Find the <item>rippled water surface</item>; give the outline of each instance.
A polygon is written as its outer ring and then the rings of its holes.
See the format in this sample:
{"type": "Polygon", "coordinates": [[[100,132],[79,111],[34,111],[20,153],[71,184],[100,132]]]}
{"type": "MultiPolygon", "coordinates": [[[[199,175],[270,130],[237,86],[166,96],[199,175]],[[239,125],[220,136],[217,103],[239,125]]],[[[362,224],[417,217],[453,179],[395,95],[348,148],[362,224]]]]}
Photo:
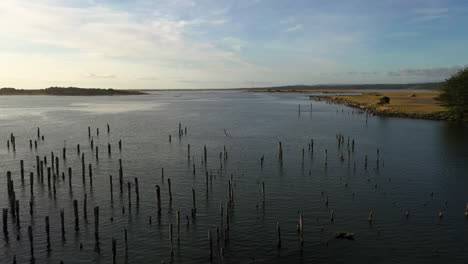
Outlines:
{"type": "Polygon", "coordinates": [[[261,263],[384,263],[393,262],[416,263],[466,263],[468,259],[468,219],[465,215],[465,207],[468,200],[468,127],[445,122],[369,116],[367,123],[365,114],[357,114],[354,109],[320,102],[312,102],[303,94],[256,94],[233,91],[219,92],[179,92],[159,92],[143,96],[109,97],[64,97],[20,96],[0,97],[0,200],[1,208],[9,208],[6,173],[11,170],[16,197],[20,205],[20,229],[12,216],[8,215],[8,238],[3,233],[0,242],[0,263],[12,263],[15,254],[19,263],[28,263],[31,259],[27,228],[32,225],[36,263],[112,263],[112,237],[117,241],[117,263],[209,263],[208,229],[213,234],[214,263],[250,263],[254,260],[261,263]],[[36,156],[47,157],[50,166],[51,151],[60,158],[55,199],[47,184],[47,172],[42,185],[36,174],[36,156]],[[228,182],[233,177],[234,205],[230,210],[228,242],[224,237],[228,182]],[[100,207],[99,242],[101,253],[95,251],[94,206],[100,207]],[[334,232],[353,232],[355,240],[332,240],[334,232]],[[303,213],[304,224],[302,248],[296,228],[299,220],[298,211],[303,213]],[[46,139],[39,140],[37,150],[29,148],[29,139],[35,140],[37,126],[46,139]],[[85,155],[86,177],[83,185],[80,157],[77,152],[77,143],[85,155]],[[50,218],[51,253],[47,253],[45,216],[50,218]],[[80,230],[75,233],[73,202],[78,200],[80,230]],[[158,218],[155,184],[161,187],[162,213],[158,218]],[[88,126],[92,127],[93,143],[100,148],[98,161],[88,139],[88,126]],[[124,186],[121,194],[118,179],[119,159],[122,159],[124,186]],[[195,191],[197,212],[195,218],[191,217],[192,187],[195,191]],[[11,132],[16,136],[16,152],[6,147],[11,132]],[[173,224],[174,257],[170,255],[169,224],[173,224]],[[60,209],[65,215],[65,241],[61,238],[60,209]],[[281,228],[282,248],[277,250],[277,220],[281,228]],[[24,160],[26,178],[22,184],[20,175],[20,160],[24,160]],[[187,128],[188,135],[178,138],[178,123],[187,128]],[[283,144],[283,163],[278,162],[278,141],[283,144]],[[171,178],[173,201],[169,203],[167,178],[171,178]],[[125,257],[124,229],[128,230],[128,258],[125,257]],[[29,171],[34,172],[33,198],[30,192],[29,171]],[[88,164],[93,164],[93,186],[89,183],[88,164]],[[140,202],[136,203],[135,176],[139,182],[140,202]],[[355,149],[348,154],[347,138],[355,141],[355,149]],[[70,190],[67,168],[73,168],[72,185],[70,190]],[[113,202],[110,195],[109,175],[113,175],[113,202]],[[87,194],[87,221],[84,217],[83,201],[87,194]],[[176,211],[180,211],[180,229],[177,233],[176,211]],[[336,134],[346,137],[340,147],[337,143],[336,134]],[[127,182],[131,183],[131,199],[129,208],[127,182]],[[261,183],[265,182],[265,202],[262,201],[261,183]],[[228,159],[219,159],[225,145],[228,159]],[[206,144],[207,163],[203,163],[203,148],[206,144]],[[191,145],[191,159],[187,158],[187,144],[191,145]],[[67,158],[62,157],[62,147],[67,147],[67,158]],[[29,208],[30,199],[34,202],[32,217],[29,208]],[[308,151],[311,138],[314,142],[313,151],[308,151]],[[112,148],[112,155],[107,154],[108,142],[112,148]],[[122,152],[118,150],[118,140],[122,140],[122,152]],[[220,203],[225,211],[221,222],[220,203]],[[372,224],[368,220],[370,210],[373,214],[372,224]],[[324,150],[329,151],[326,166],[324,150]],[[263,169],[259,163],[263,154],[264,160],[263,169]],[[216,228],[221,231],[217,242],[216,228]],[[106,124],[110,124],[110,134],[106,130],[106,124]],[[364,167],[365,154],[369,165],[364,167]],[[377,163],[377,148],[381,157],[377,163]],[[329,218],[334,210],[333,222],[329,218]],[[209,175],[206,186],[206,171],[209,175]]]}

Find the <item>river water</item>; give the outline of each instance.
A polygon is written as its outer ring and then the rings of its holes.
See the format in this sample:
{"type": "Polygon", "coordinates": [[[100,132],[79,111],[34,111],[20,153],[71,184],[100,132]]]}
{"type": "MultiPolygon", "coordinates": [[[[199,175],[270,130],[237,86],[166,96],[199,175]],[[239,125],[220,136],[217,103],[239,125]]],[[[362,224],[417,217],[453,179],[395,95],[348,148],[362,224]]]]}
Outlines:
{"type": "Polygon", "coordinates": [[[0,263],[12,263],[15,254],[19,263],[29,263],[31,258],[27,227],[32,226],[34,238],[34,254],[37,263],[112,263],[112,239],[116,239],[117,263],[210,263],[208,231],[212,233],[214,263],[350,263],[466,263],[468,259],[468,218],[464,215],[468,199],[468,126],[446,122],[370,116],[359,114],[352,108],[311,101],[303,94],[244,93],[237,91],[164,91],[142,96],[98,97],[0,96],[0,187],[0,207],[9,208],[6,173],[11,170],[16,197],[20,205],[20,229],[9,212],[8,219],[8,239],[3,233],[0,242],[0,263]],[[50,166],[51,151],[60,158],[59,173],[65,172],[65,178],[57,177],[55,198],[45,179],[42,185],[36,174],[36,156],[47,157],[50,166]],[[230,178],[233,183],[233,205],[229,210],[229,239],[225,240],[226,210],[230,178]],[[100,254],[95,249],[94,206],[100,208],[99,231],[100,254]],[[50,218],[51,252],[47,252],[45,216],[50,218]],[[85,155],[86,175],[84,185],[82,180],[81,157],[77,152],[77,143],[85,155]],[[333,239],[334,232],[353,232],[355,240],[333,239]],[[161,187],[162,213],[158,218],[155,184],[161,187]],[[80,231],[74,231],[75,220],[73,202],[78,201],[80,231]],[[296,229],[300,211],[303,216],[303,246],[296,229]],[[90,125],[94,145],[99,147],[98,161],[87,137],[90,125]],[[45,140],[38,140],[38,148],[30,149],[29,140],[37,140],[37,126],[45,140]],[[11,132],[16,136],[16,152],[6,147],[11,132]],[[121,194],[119,186],[119,159],[122,160],[124,187],[121,194]],[[60,214],[63,208],[65,219],[65,240],[62,239],[60,214]],[[191,217],[193,187],[196,195],[196,216],[191,217]],[[20,181],[20,160],[24,160],[25,182],[20,181]],[[277,221],[281,228],[281,249],[277,248],[277,221]],[[169,231],[173,224],[173,257],[170,252],[169,231]],[[178,123],[187,128],[187,135],[178,137],[178,123]],[[30,192],[29,172],[34,172],[33,198],[30,192]],[[278,141],[283,146],[283,162],[278,159],[278,141]],[[136,202],[135,177],[139,180],[139,203],[136,202]],[[67,172],[68,166],[73,171],[71,192],[67,172]],[[168,197],[168,177],[172,184],[172,203],[168,197]],[[113,200],[110,195],[109,175],[113,175],[113,200]],[[89,181],[88,164],[92,164],[93,186],[89,181]],[[127,229],[128,254],[125,253],[124,229],[127,229]],[[83,207],[85,193],[87,197],[87,221],[83,207]],[[180,226],[177,232],[176,211],[180,211],[180,226]],[[337,133],[344,136],[344,142],[338,146],[337,133]],[[28,204],[32,199],[34,211],[31,217],[28,204]],[[264,202],[261,190],[262,182],[266,185],[264,202]],[[203,161],[204,145],[207,149],[207,163],[203,161]],[[131,183],[130,209],[127,182],[131,183]],[[191,145],[191,158],[187,157],[187,144],[191,145]],[[67,148],[66,160],[62,156],[63,147],[67,148]],[[313,152],[308,149],[312,139],[314,143],[313,152]],[[111,156],[107,152],[108,142],[112,148],[111,156]],[[118,140],[122,140],[122,151],[118,149],[118,140]],[[216,233],[217,227],[221,235],[218,242],[216,233]],[[364,164],[366,154],[368,158],[367,170],[364,164]],[[351,145],[353,139],[356,145],[353,152],[351,145]],[[264,158],[263,169],[260,163],[263,154],[264,158]],[[367,221],[372,210],[372,222],[367,221]],[[325,163],[325,149],[329,155],[325,163]],[[111,126],[108,134],[106,124],[111,126]],[[206,186],[206,171],[209,175],[206,186]],[[377,148],[380,156],[377,162],[377,148]]]}

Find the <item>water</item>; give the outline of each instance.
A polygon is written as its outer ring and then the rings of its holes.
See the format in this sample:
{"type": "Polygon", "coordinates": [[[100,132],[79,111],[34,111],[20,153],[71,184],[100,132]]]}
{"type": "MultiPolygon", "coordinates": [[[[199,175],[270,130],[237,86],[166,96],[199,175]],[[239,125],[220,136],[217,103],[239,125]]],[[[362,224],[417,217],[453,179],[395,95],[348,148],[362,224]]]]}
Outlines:
{"type": "MultiPolygon", "coordinates": [[[[311,113],[308,95],[294,94],[257,94],[234,91],[219,92],[157,92],[144,96],[106,97],[48,97],[38,96],[0,97],[0,146],[1,174],[12,171],[17,198],[20,202],[20,231],[8,216],[9,241],[2,235],[0,242],[0,258],[2,263],[11,263],[15,254],[19,263],[28,263],[30,259],[27,225],[33,226],[36,263],[112,263],[111,238],[117,239],[117,263],[125,263],[124,228],[128,229],[128,263],[170,262],[169,225],[174,224],[174,250],[173,263],[209,263],[208,230],[213,234],[214,263],[221,263],[220,248],[224,248],[224,263],[250,263],[254,259],[261,263],[321,263],[383,263],[392,262],[421,263],[466,263],[468,256],[468,220],[464,215],[468,194],[468,127],[445,122],[370,116],[366,126],[365,116],[348,107],[314,102],[311,113]],[[49,164],[51,150],[60,158],[60,170],[65,172],[66,178],[57,180],[56,200],[48,190],[46,178],[43,186],[36,178],[36,155],[47,155],[49,164]],[[232,173],[234,181],[234,206],[231,210],[229,240],[216,242],[216,227],[220,227],[220,204],[228,201],[228,181],[232,173]],[[76,150],[77,143],[85,155],[86,164],[93,163],[93,187],[86,171],[86,185],[82,184],[81,159],[76,150]],[[100,254],[95,252],[93,206],[100,207],[100,254]],[[302,251],[296,230],[299,210],[304,215],[304,243],[302,251]],[[214,174],[206,192],[203,148],[206,144],[208,152],[208,170],[214,174]],[[29,171],[34,172],[34,213],[32,219],[29,214],[30,187],[29,171]],[[52,252],[46,253],[45,215],[50,217],[52,252]],[[45,137],[36,151],[29,148],[29,139],[35,139],[37,126],[45,137]],[[99,162],[91,151],[87,129],[91,125],[95,145],[99,146],[99,162]],[[80,231],[74,232],[73,199],[78,199],[80,231]],[[354,232],[355,241],[331,239],[334,232],[354,232]],[[122,158],[125,186],[120,195],[118,176],[118,158],[122,158]],[[157,214],[155,185],[161,185],[162,213],[159,220],[157,214]],[[336,136],[339,132],[345,136],[343,149],[345,161],[341,161],[336,136]],[[65,210],[66,242],[61,239],[60,208],[65,210]],[[16,137],[16,153],[7,150],[6,142],[12,132],[16,137]],[[192,205],[192,187],[196,190],[197,218],[189,216],[192,205]],[[356,141],[355,150],[348,161],[347,136],[356,141]],[[26,182],[21,184],[19,166],[20,159],[25,160],[26,182]],[[282,249],[277,251],[276,221],[281,225],[282,249]],[[191,144],[191,152],[195,157],[196,175],[192,173],[193,162],[187,158],[187,144],[191,144]],[[169,207],[167,178],[171,178],[173,198],[171,211],[169,207]],[[277,154],[279,141],[283,143],[284,161],[280,167],[277,154]],[[139,178],[140,202],[137,207],[134,182],[135,177],[139,178]],[[88,196],[87,223],[83,218],[83,200],[85,192],[88,196]],[[178,139],[178,122],[188,129],[188,135],[178,139]],[[225,145],[228,155],[221,172],[219,154],[223,151],[225,145]],[[181,214],[180,241],[177,240],[176,210],[181,214]],[[72,193],[68,186],[67,167],[73,168],[72,193]],[[131,182],[131,209],[128,208],[127,182],[131,182]],[[113,175],[113,204],[110,197],[109,174],[113,175]],[[265,181],[266,201],[262,203],[261,182],[265,181]],[[313,155],[308,150],[308,144],[312,138],[314,142],[313,155]],[[107,155],[107,142],[112,143],[112,156],[107,155]],[[67,146],[67,160],[62,159],[62,149],[67,146]],[[373,223],[369,225],[368,216],[371,210],[374,214],[373,223]],[[364,157],[368,154],[368,169],[364,170],[364,157]],[[328,165],[324,159],[324,149],[328,149],[328,165]],[[119,152],[117,142],[122,139],[123,150],[119,152]],[[303,165],[301,159],[302,147],[306,150],[303,165]],[[376,160],[377,147],[380,151],[379,167],[376,160]],[[263,169],[259,166],[262,154],[265,158],[263,169]],[[334,222],[330,221],[331,209],[335,212],[334,222]],[[191,221],[187,229],[185,218],[187,214],[191,221]],[[111,129],[110,135],[105,129],[108,122],[111,129]],[[161,177],[161,167],[165,172],[165,181],[161,177]],[[406,210],[410,210],[410,218],[405,217],[406,210]],[[303,107],[299,116],[298,103],[303,107]],[[101,135],[95,135],[98,126],[101,135]]],[[[5,176],[0,178],[0,207],[9,207],[5,176]]]]}

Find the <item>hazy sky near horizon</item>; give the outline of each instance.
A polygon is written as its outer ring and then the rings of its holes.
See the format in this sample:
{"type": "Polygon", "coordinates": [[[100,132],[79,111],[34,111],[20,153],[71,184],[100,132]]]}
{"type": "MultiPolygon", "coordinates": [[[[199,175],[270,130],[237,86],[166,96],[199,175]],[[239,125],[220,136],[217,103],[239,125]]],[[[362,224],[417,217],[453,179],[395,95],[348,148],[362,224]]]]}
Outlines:
{"type": "Polygon", "coordinates": [[[468,2],[463,0],[335,0],[199,0],[0,0],[0,87],[12,87],[24,89],[43,88],[51,86],[71,86],[127,89],[208,88],[251,87],[296,84],[389,83],[405,83],[441,81],[468,64],[468,2]]]}

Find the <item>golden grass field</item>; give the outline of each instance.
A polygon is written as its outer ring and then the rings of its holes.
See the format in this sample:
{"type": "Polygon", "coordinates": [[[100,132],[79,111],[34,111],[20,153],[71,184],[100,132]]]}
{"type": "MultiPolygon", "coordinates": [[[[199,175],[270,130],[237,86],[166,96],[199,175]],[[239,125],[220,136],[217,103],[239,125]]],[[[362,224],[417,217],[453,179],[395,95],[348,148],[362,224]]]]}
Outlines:
{"type": "MultiPolygon", "coordinates": [[[[418,92],[416,93],[408,91],[404,91],[400,92],[365,92],[361,95],[343,96],[329,96],[332,98],[338,98],[343,99],[349,102],[369,107],[372,106],[378,111],[403,113],[428,114],[448,111],[447,107],[440,106],[435,99],[439,94],[439,91],[429,92],[418,92]],[[386,96],[390,98],[390,103],[383,105],[378,104],[381,97],[386,96]]],[[[347,91],[348,93],[353,91],[347,91]]]]}

